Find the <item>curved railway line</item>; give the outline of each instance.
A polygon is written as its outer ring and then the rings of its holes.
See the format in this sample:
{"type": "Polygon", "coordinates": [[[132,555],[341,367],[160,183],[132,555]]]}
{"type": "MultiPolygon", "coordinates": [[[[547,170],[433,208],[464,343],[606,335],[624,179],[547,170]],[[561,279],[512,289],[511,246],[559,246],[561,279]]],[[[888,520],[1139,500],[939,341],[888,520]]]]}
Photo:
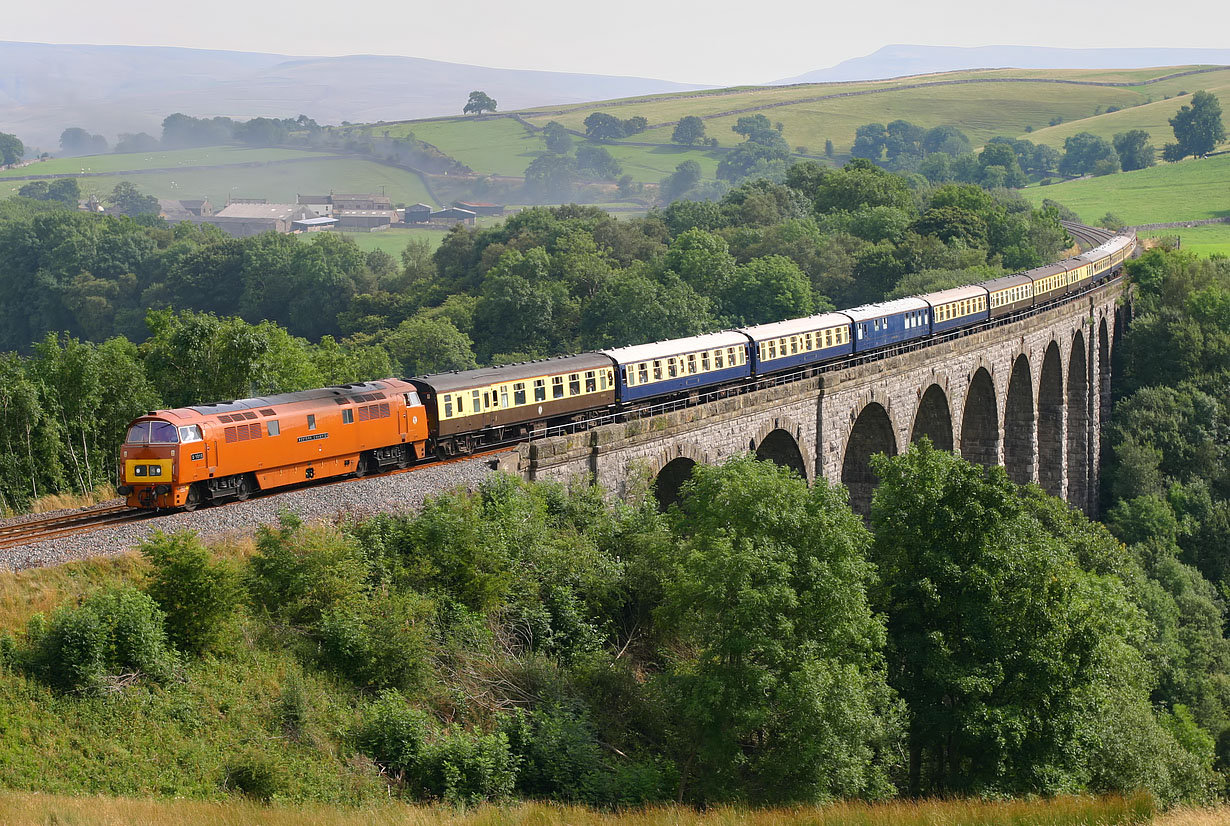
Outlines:
{"type": "MultiPolygon", "coordinates": [[[[124,504],[110,504],[39,518],[30,518],[0,523],[0,551],[27,544],[65,538],[123,524],[156,519],[165,513],[134,508],[124,504]]],[[[821,372],[829,372],[874,358],[884,358],[946,340],[952,337],[1016,321],[1023,317],[1052,307],[1056,304],[1081,299],[1089,290],[1067,295],[1063,299],[975,327],[936,336],[927,341],[917,341],[885,348],[872,355],[855,356],[826,365],[821,372]]],[[[444,465],[497,455],[512,450],[520,440],[512,440],[468,455],[424,462],[402,469],[394,469],[374,476],[388,477],[444,465]]],[[[1063,225],[1073,239],[1085,249],[1095,247],[1113,237],[1114,232],[1064,221],[1063,225]]],[[[725,390],[706,393],[685,401],[675,400],[628,412],[639,417],[673,410],[684,404],[692,405],[706,402],[732,391],[725,390]]],[[[591,428],[625,418],[629,413],[598,417],[572,425],[548,428],[531,434],[530,439],[556,435],[583,428],[591,428]]],[[[353,477],[341,477],[315,483],[309,482],[255,495],[262,497],[272,497],[306,488],[324,488],[353,481],[353,477]]],[[[748,389],[759,389],[805,378],[813,373],[809,369],[793,373],[781,374],[749,383],[748,389]]],[[[209,509],[224,508],[237,503],[225,501],[210,505],[209,509]]],[[[1102,284],[1089,289],[1100,289],[1106,285],[1102,284]]]]}

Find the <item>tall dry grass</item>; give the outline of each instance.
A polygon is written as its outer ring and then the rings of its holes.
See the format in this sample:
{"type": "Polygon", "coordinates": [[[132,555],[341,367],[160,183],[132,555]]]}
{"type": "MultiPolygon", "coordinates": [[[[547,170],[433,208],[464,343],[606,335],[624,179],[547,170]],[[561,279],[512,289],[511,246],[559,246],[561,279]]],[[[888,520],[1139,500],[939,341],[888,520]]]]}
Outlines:
{"type": "MultiPolygon", "coordinates": [[[[468,810],[392,804],[360,810],[329,807],[263,805],[245,801],[212,802],[69,797],[0,791],[0,826],[41,826],[52,823],[79,826],[289,826],[1001,826],[1111,826],[1149,823],[1156,813],[1151,799],[1143,795],[1130,798],[1067,797],[1044,800],[991,802],[972,800],[893,802],[877,804],[839,803],[827,806],[753,810],[725,807],[701,812],[683,807],[659,807],[620,813],[602,812],[580,807],[533,803],[504,806],[484,806],[468,810]]],[[[1208,825],[1226,820],[1164,820],[1165,826],[1208,825]]]]}
{"type": "Polygon", "coordinates": [[[21,514],[40,514],[60,510],[74,509],[92,506],[101,502],[117,498],[118,494],[114,486],[108,483],[100,485],[93,490],[85,493],[69,493],[51,494],[40,497],[32,502],[28,509],[21,511],[16,511],[6,507],[0,507],[0,519],[21,514]]]}
{"type": "Polygon", "coordinates": [[[1157,826],[1227,826],[1230,822],[1230,805],[1211,808],[1177,808],[1157,817],[1153,822],[1157,826]]]}

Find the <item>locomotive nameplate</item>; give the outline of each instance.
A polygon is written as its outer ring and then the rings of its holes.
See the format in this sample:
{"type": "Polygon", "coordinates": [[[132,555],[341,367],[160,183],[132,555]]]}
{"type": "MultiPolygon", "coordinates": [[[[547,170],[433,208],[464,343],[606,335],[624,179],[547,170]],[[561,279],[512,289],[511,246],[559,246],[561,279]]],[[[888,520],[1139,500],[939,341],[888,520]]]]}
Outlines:
{"type": "Polygon", "coordinates": [[[324,439],[328,437],[329,433],[322,433],[316,434],[298,437],[296,442],[306,442],[324,439]]]}

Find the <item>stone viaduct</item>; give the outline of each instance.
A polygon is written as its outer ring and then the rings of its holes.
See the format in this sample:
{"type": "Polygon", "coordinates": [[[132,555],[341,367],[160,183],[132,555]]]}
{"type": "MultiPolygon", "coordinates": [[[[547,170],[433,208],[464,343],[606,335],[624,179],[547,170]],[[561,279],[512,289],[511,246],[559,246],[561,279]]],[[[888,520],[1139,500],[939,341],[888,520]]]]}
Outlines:
{"type": "Polygon", "coordinates": [[[791,468],[810,482],[819,477],[848,486],[854,509],[866,514],[875,480],[868,459],[877,452],[894,455],[925,434],[937,446],[984,465],[1003,464],[1014,482],[1033,482],[1088,513],[1096,512],[1102,426],[1110,410],[1111,357],[1122,323],[1124,285],[1121,278],[1059,306],[1014,321],[799,380],[575,433],[530,441],[501,461],[501,465],[530,479],[566,480],[587,475],[620,495],[639,482],[656,481],[658,499],[672,502],[695,463],[715,463],[744,450],[791,468]]]}

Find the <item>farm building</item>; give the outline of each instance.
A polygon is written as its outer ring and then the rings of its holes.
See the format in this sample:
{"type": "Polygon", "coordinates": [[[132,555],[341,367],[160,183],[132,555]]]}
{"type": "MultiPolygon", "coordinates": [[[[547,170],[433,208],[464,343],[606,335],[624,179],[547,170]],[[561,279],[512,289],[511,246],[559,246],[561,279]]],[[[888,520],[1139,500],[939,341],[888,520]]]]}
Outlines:
{"type": "Polygon", "coordinates": [[[455,201],[453,206],[470,211],[478,215],[504,215],[505,205],[487,202],[475,202],[455,201]]]}
{"type": "Polygon", "coordinates": [[[466,209],[455,207],[448,207],[430,214],[430,223],[445,224],[452,224],[461,223],[472,225],[475,223],[476,215],[473,211],[466,209]]]}
{"type": "Polygon", "coordinates": [[[345,231],[375,231],[387,229],[397,218],[396,211],[391,209],[377,209],[373,210],[351,210],[336,212],[333,217],[337,220],[337,229],[345,231]]]}
{"type": "Polygon", "coordinates": [[[199,217],[206,217],[213,214],[212,206],[208,199],[198,200],[186,200],[158,199],[160,210],[160,216],[171,222],[189,221],[199,217]]]}
{"type": "Polygon", "coordinates": [[[331,216],[333,212],[332,195],[303,195],[301,194],[297,196],[297,204],[311,208],[318,216],[327,217],[331,216]]]}
{"type": "Polygon", "coordinates": [[[246,237],[268,231],[287,233],[294,231],[294,222],[319,217],[310,208],[300,205],[259,203],[259,204],[233,202],[214,215],[195,217],[193,222],[214,224],[232,237],[246,237]]]}
{"type": "Polygon", "coordinates": [[[315,232],[332,230],[338,222],[338,219],[326,216],[319,216],[315,217],[307,218],[292,221],[292,231],[297,232],[315,232]]]}
{"type": "Polygon", "coordinates": [[[388,210],[392,209],[390,198],[382,194],[331,194],[331,202],[334,213],[354,211],[388,210]]]}
{"type": "Polygon", "coordinates": [[[416,203],[406,207],[404,211],[404,223],[411,224],[425,223],[430,220],[430,216],[433,210],[432,206],[422,203],[416,203]]]}

